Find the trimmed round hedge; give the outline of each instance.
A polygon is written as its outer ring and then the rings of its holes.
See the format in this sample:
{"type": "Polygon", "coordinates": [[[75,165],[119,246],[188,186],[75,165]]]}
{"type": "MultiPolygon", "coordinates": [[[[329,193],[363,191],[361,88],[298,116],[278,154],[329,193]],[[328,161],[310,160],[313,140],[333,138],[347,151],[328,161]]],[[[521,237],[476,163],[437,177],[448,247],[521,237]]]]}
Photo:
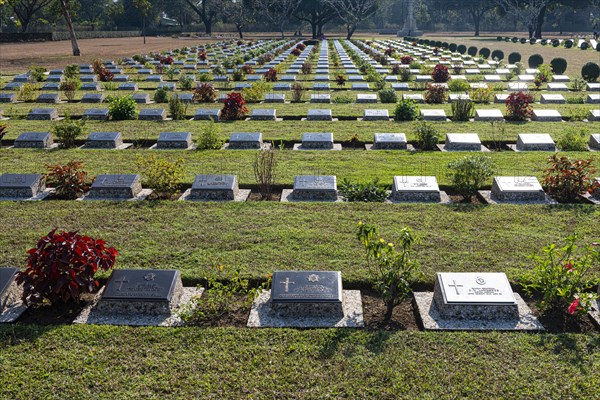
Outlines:
{"type": "Polygon", "coordinates": [[[510,53],[508,57],[508,61],[510,64],[514,64],[521,61],[522,58],[520,53],[516,52],[512,52],[514,53],[510,53]]]}
{"type": "Polygon", "coordinates": [[[529,57],[528,62],[529,68],[536,68],[540,65],[543,64],[544,60],[542,56],[538,54],[534,54],[529,57]]]}
{"type": "Polygon", "coordinates": [[[504,52],[501,50],[494,50],[491,54],[492,59],[497,60],[499,61],[504,59],[504,52]]]}
{"type": "Polygon", "coordinates": [[[574,42],[572,41],[574,40],[568,39],[564,42],[564,46],[565,48],[569,48],[573,47],[574,42]]]}
{"type": "Polygon", "coordinates": [[[458,53],[463,54],[465,54],[467,50],[467,47],[466,46],[461,44],[457,48],[458,53]]]}
{"type": "Polygon", "coordinates": [[[558,57],[553,59],[550,63],[553,73],[558,74],[562,74],[566,71],[568,63],[567,62],[564,58],[558,57]]]}
{"type": "Polygon", "coordinates": [[[458,48],[457,44],[453,43],[452,42],[449,46],[449,50],[452,52],[456,52],[457,50],[457,46],[458,48]]]}
{"type": "Polygon", "coordinates": [[[582,67],[581,74],[583,78],[584,79],[589,82],[593,82],[597,80],[600,75],[600,66],[597,64],[593,62],[588,62],[582,67]]]}
{"type": "Polygon", "coordinates": [[[474,46],[470,46],[467,51],[468,55],[472,56],[473,57],[477,55],[477,47],[474,46]]]}
{"type": "Polygon", "coordinates": [[[488,58],[490,57],[491,52],[489,48],[484,47],[479,50],[479,55],[487,59],[488,58]]]}

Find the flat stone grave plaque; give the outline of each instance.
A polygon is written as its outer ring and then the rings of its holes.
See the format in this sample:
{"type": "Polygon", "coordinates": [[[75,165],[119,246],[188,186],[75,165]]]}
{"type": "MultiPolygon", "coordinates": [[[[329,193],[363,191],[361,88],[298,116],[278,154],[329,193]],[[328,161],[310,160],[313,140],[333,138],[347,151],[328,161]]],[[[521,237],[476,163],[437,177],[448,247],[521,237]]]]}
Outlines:
{"type": "Polygon", "coordinates": [[[84,91],[97,91],[101,90],[101,85],[97,83],[91,82],[93,83],[83,83],[81,87],[81,90],[84,91]]]}
{"type": "Polygon", "coordinates": [[[481,151],[482,149],[481,142],[478,135],[475,133],[447,133],[445,141],[444,150],[449,151],[481,151]]]}
{"type": "Polygon", "coordinates": [[[161,132],[157,141],[156,148],[159,149],[189,149],[192,145],[192,134],[189,132],[161,132]]]}
{"type": "Polygon", "coordinates": [[[377,103],[377,95],[375,94],[357,94],[356,97],[356,103],[377,103]]]}
{"type": "Polygon", "coordinates": [[[336,176],[325,176],[303,175],[294,177],[294,186],[292,194],[293,199],[300,200],[328,201],[337,200],[337,181],[336,176]]]}
{"type": "Polygon", "coordinates": [[[369,85],[368,83],[353,83],[351,89],[354,90],[370,90],[369,85]]]}
{"type": "Polygon", "coordinates": [[[208,120],[212,119],[214,122],[219,121],[221,113],[221,109],[197,109],[194,118],[194,120],[208,120]]]}
{"type": "Polygon", "coordinates": [[[500,176],[495,178],[494,176],[491,193],[491,197],[493,200],[504,201],[545,201],[545,194],[537,178],[530,176],[500,176]]]}
{"type": "Polygon", "coordinates": [[[137,72],[139,74],[143,74],[148,75],[152,74],[153,70],[152,69],[148,69],[142,68],[144,69],[138,69],[137,72]]]}
{"type": "Polygon", "coordinates": [[[302,136],[302,145],[301,145],[303,149],[334,149],[333,133],[303,133],[302,136]]]}
{"type": "Polygon", "coordinates": [[[58,119],[58,113],[57,109],[47,108],[35,108],[28,114],[27,119],[30,120],[54,120],[58,119]]]}
{"type": "Polygon", "coordinates": [[[429,75],[416,75],[415,77],[415,81],[418,82],[427,82],[432,81],[432,77],[429,75]]]}
{"type": "Polygon", "coordinates": [[[95,75],[80,75],[80,79],[82,83],[90,83],[97,82],[97,76],[95,75]]]}
{"type": "Polygon", "coordinates": [[[549,134],[523,134],[518,134],[518,137],[516,147],[517,151],[555,151],[556,147],[554,142],[549,134]]]}
{"type": "Polygon", "coordinates": [[[162,76],[163,75],[148,75],[145,81],[148,82],[161,82],[163,81],[162,76]]]}
{"type": "Polygon", "coordinates": [[[105,99],[105,95],[101,93],[85,93],[81,100],[82,103],[102,103],[105,99]]]}
{"type": "Polygon", "coordinates": [[[314,79],[315,82],[328,82],[329,80],[329,76],[327,75],[316,75],[314,79]]]}
{"type": "Polygon", "coordinates": [[[168,303],[172,301],[177,291],[177,284],[180,280],[179,271],[175,270],[128,270],[114,269],[106,285],[99,306],[103,301],[128,302],[163,302],[168,303]]]}
{"type": "Polygon", "coordinates": [[[131,82],[126,82],[119,84],[118,89],[118,90],[127,91],[136,91],[138,90],[138,86],[137,83],[131,82]]]}
{"type": "Polygon", "coordinates": [[[17,138],[14,142],[14,148],[48,148],[52,146],[53,142],[52,138],[49,132],[22,132],[17,138]]]}
{"type": "Polygon", "coordinates": [[[600,109],[596,109],[594,110],[590,110],[589,114],[588,115],[588,121],[600,121],[600,109]]]}
{"type": "Polygon", "coordinates": [[[15,90],[17,91],[21,89],[23,85],[23,83],[19,82],[8,82],[3,88],[3,90],[15,90]]]}
{"type": "Polygon", "coordinates": [[[509,282],[504,273],[437,273],[434,290],[434,301],[441,316],[448,318],[481,319],[518,319],[519,315],[516,300],[509,282]]]}
{"type": "Polygon", "coordinates": [[[87,197],[91,199],[104,199],[125,200],[134,198],[142,191],[141,178],[139,175],[133,174],[102,174],[97,176],[91,187],[89,194],[87,197]]]}
{"type": "Polygon", "coordinates": [[[522,82],[512,82],[508,84],[508,90],[511,91],[525,91],[528,89],[528,85],[526,83],[522,82]]]}
{"type": "Polygon", "coordinates": [[[8,299],[7,298],[9,294],[8,291],[11,286],[15,281],[15,274],[20,270],[17,268],[0,268],[0,311],[2,311],[8,299]]]}
{"type": "Polygon", "coordinates": [[[278,84],[274,84],[273,86],[273,90],[276,91],[288,91],[291,89],[291,85],[289,84],[285,84],[282,83],[278,84]]]}
{"type": "Polygon", "coordinates": [[[220,175],[202,174],[195,177],[188,199],[191,200],[219,201],[235,200],[239,190],[238,179],[236,175],[220,175]]]}
{"type": "Polygon", "coordinates": [[[479,69],[475,68],[468,68],[466,69],[465,70],[465,74],[468,75],[474,75],[481,74],[481,71],[479,69]]]}
{"type": "Polygon", "coordinates": [[[283,94],[279,94],[269,93],[265,95],[264,103],[285,103],[285,95],[283,94]]]}
{"type": "Polygon", "coordinates": [[[262,79],[262,76],[260,75],[247,75],[246,78],[248,82],[253,82],[258,81],[262,79]]]}
{"type": "Polygon", "coordinates": [[[533,82],[535,78],[534,75],[530,74],[521,74],[523,75],[518,75],[518,80],[522,82],[533,82]]]}
{"type": "Polygon", "coordinates": [[[321,83],[316,83],[318,84],[313,84],[313,85],[312,89],[315,91],[328,91],[330,90],[330,86],[327,82],[327,84],[321,83]]]}
{"type": "Polygon", "coordinates": [[[17,98],[16,94],[12,93],[0,93],[0,103],[13,103],[17,101],[17,98]]]}
{"type": "Polygon", "coordinates": [[[451,103],[460,100],[470,100],[470,96],[467,94],[450,94],[449,96],[449,100],[451,103]]]}
{"type": "Polygon", "coordinates": [[[588,91],[600,91],[600,83],[588,83],[586,89],[588,91]]]}
{"type": "Polygon", "coordinates": [[[363,119],[365,121],[388,121],[389,119],[389,114],[387,109],[366,109],[364,110],[363,119]]]}
{"type": "Polygon", "coordinates": [[[113,81],[116,82],[128,82],[129,80],[129,76],[127,75],[116,75],[113,77],[113,81]]]}
{"type": "MultiPolygon", "coordinates": [[[[42,86],[41,90],[44,91],[57,91],[60,89],[60,85],[61,84],[49,82],[51,83],[46,83],[42,86]]],[[[40,99],[38,96],[38,100],[35,101],[40,102],[48,102],[52,103],[54,101],[45,101],[45,99],[40,99]]]]}
{"type": "Polygon", "coordinates": [[[364,81],[364,77],[361,75],[349,75],[348,77],[348,81],[351,82],[362,82],[364,81]]]}
{"type": "Polygon", "coordinates": [[[398,81],[398,77],[396,76],[386,76],[385,79],[386,82],[396,82],[398,81]]]}
{"type": "Polygon", "coordinates": [[[247,83],[236,83],[234,87],[234,91],[241,91],[244,89],[250,88],[251,86],[251,84],[247,83]]]}
{"type": "Polygon", "coordinates": [[[193,94],[189,93],[179,93],[172,96],[184,103],[193,103],[193,94]]]}
{"type": "Polygon", "coordinates": [[[374,133],[374,144],[372,149],[395,150],[407,150],[407,141],[406,137],[404,133],[374,133]]]}
{"type": "Polygon", "coordinates": [[[488,109],[478,109],[477,111],[476,109],[475,121],[503,121],[504,119],[502,112],[500,110],[488,109]]]}
{"type": "Polygon", "coordinates": [[[327,103],[327,104],[331,103],[331,95],[329,94],[311,94],[310,99],[310,103],[327,103]]]}
{"type": "Polygon", "coordinates": [[[536,110],[534,109],[531,117],[532,121],[549,122],[562,122],[562,118],[560,113],[556,110],[540,109],[536,110]]]}
{"type": "Polygon", "coordinates": [[[409,89],[409,85],[406,83],[392,83],[391,85],[392,89],[399,91],[403,90],[407,90],[409,89]]]}
{"type": "Polygon", "coordinates": [[[119,132],[92,132],[88,137],[85,146],[86,148],[107,149],[114,149],[119,147],[123,145],[122,134],[119,132]]]}
{"type": "Polygon", "coordinates": [[[543,104],[566,104],[566,100],[562,95],[558,94],[542,94],[541,96],[540,103],[543,104]]]}
{"type": "Polygon", "coordinates": [[[45,190],[45,182],[41,174],[14,174],[8,173],[6,174],[0,175],[0,198],[28,199],[36,196],[45,190]]]}
{"type": "Polygon", "coordinates": [[[42,93],[37,97],[36,102],[41,103],[58,103],[60,102],[60,98],[58,94],[56,93],[42,93]]]}
{"type": "Polygon", "coordinates": [[[6,323],[13,322],[18,319],[27,308],[27,306],[22,303],[23,286],[17,284],[15,280],[16,274],[19,270],[18,268],[10,267],[6,268],[0,268],[0,323],[6,323]]]}
{"type": "Polygon", "coordinates": [[[13,81],[13,82],[17,82],[22,83],[30,82],[31,77],[27,74],[22,74],[14,76],[13,81]]]}
{"type": "Polygon", "coordinates": [[[600,133],[596,134],[591,134],[590,136],[589,143],[589,147],[595,150],[600,150],[600,133]]]}
{"type": "Polygon", "coordinates": [[[259,149],[263,146],[262,134],[261,132],[235,132],[231,134],[227,149],[259,149]]]}
{"type": "Polygon", "coordinates": [[[446,115],[444,110],[443,109],[437,110],[427,109],[429,110],[421,110],[421,115],[425,121],[446,121],[446,115]]]}
{"type": "Polygon", "coordinates": [[[420,202],[441,202],[441,195],[437,181],[436,176],[394,176],[391,199],[395,201],[420,202]]]}
{"type": "Polygon", "coordinates": [[[342,301],[342,288],[341,273],[338,271],[274,271],[272,278],[271,301],[274,304],[305,303],[332,303],[341,305],[342,301]]]}
{"type": "Polygon", "coordinates": [[[136,103],[139,104],[146,104],[150,103],[150,98],[149,94],[133,94],[132,96],[136,103]]]}
{"type": "Polygon", "coordinates": [[[599,104],[600,102],[600,94],[589,94],[586,99],[586,103],[591,104],[599,104]]]}
{"type": "Polygon", "coordinates": [[[563,83],[548,83],[547,86],[548,90],[551,91],[568,91],[569,89],[567,85],[563,83]]]}
{"type": "Polygon", "coordinates": [[[307,115],[307,120],[310,121],[331,121],[333,120],[332,115],[332,113],[331,109],[309,109],[307,115]]]}
{"type": "Polygon", "coordinates": [[[498,75],[484,75],[484,81],[489,82],[499,82],[502,80],[500,76],[498,75]]]}
{"type": "Polygon", "coordinates": [[[498,103],[505,104],[509,96],[509,94],[496,94],[494,98],[494,103],[500,104],[498,103]]]}
{"type": "Polygon", "coordinates": [[[251,120],[273,121],[277,120],[276,119],[276,110],[274,109],[253,109],[251,113],[251,120]]]}
{"type": "Polygon", "coordinates": [[[167,117],[166,110],[162,108],[144,108],[140,111],[138,119],[140,120],[161,121],[166,119],[167,117]]]}
{"type": "Polygon", "coordinates": [[[569,76],[565,75],[553,75],[552,80],[552,82],[570,82],[570,80],[569,76]]]}
{"type": "Polygon", "coordinates": [[[403,94],[403,99],[405,100],[410,99],[418,103],[424,103],[424,98],[422,94],[403,94]]]}
{"type": "Polygon", "coordinates": [[[90,109],[86,109],[82,117],[92,120],[108,120],[109,116],[109,109],[91,108],[90,109]]]}

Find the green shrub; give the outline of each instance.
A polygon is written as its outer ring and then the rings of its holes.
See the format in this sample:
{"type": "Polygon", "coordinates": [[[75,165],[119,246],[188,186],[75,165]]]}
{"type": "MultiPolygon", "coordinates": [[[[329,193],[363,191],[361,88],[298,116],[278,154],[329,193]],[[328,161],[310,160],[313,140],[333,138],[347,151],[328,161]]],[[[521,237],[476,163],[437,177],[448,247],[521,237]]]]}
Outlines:
{"type": "Polygon", "coordinates": [[[486,47],[479,49],[479,55],[485,58],[485,59],[489,58],[491,53],[489,48],[484,48],[486,47]]]}
{"type": "Polygon", "coordinates": [[[453,121],[468,121],[473,116],[474,110],[474,104],[472,100],[466,99],[460,99],[453,102],[451,106],[453,117],[453,121]]]}
{"type": "Polygon", "coordinates": [[[483,104],[487,104],[491,102],[493,98],[493,89],[488,87],[488,88],[479,87],[469,91],[470,99],[476,103],[483,104]]]}
{"type": "Polygon", "coordinates": [[[79,78],[79,66],[76,64],[70,64],[65,67],[63,73],[65,79],[67,80],[72,79],[79,78]]]}
{"type": "Polygon", "coordinates": [[[571,83],[571,89],[578,92],[582,91],[586,88],[587,84],[587,81],[585,80],[580,76],[576,76],[571,83]]]}
{"type": "Polygon", "coordinates": [[[504,59],[504,52],[501,50],[494,50],[491,54],[492,59],[495,60],[500,61],[504,59]]]}
{"type": "Polygon", "coordinates": [[[473,46],[470,46],[467,51],[468,55],[472,56],[473,57],[477,55],[477,47],[473,46]]]}
{"type": "Polygon", "coordinates": [[[584,79],[588,82],[595,82],[598,78],[600,75],[600,66],[597,64],[593,62],[588,62],[582,67],[581,74],[583,78],[584,79]]]}
{"type": "Polygon", "coordinates": [[[186,119],[187,109],[188,105],[180,99],[178,95],[173,95],[169,101],[169,113],[173,120],[182,120],[186,119]]]}
{"type": "Polygon", "coordinates": [[[410,99],[403,99],[398,102],[394,111],[394,121],[412,121],[417,119],[420,115],[420,108],[418,104],[414,100],[410,99]]]}
{"type": "Polygon", "coordinates": [[[351,202],[384,202],[388,197],[388,195],[385,188],[379,186],[379,181],[378,179],[365,183],[352,182],[345,178],[344,178],[340,186],[340,193],[343,197],[344,201],[351,202]]]}
{"type": "Polygon", "coordinates": [[[563,151],[588,151],[587,136],[586,130],[577,130],[573,128],[565,130],[563,134],[557,139],[556,144],[559,149],[563,151]]]}
{"type": "Polygon", "coordinates": [[[70,148],[75,147],[75,141],[78,137],[82,136],[86,124],[85,120],[72,120],[67,114],[62,121],[57,122],[52,125],[51,132],[60,144],[62,148],[70,148]]]}
{"type": "Polygon", "coordinates": [[[22,85],[20,89],[19,88],[18,98],[20,101],[29,102],[34,101],[36,97],[36,95],[39,89],[39,85],[36,83],[34,83],[27,82],[22,85]]]}
{"type": "Polygon", "coordinates": [[[30,68],[29,73],[30,76],[34,83],[35,82],[41,82],[45,80],[45,75],[44,75],[47,70],[45,67],[32,65],[30,68]]]}
{"type": "Polygon", "coordinates": [[[213,80],[213,76],[209,73],[201,73],[198,77],[198,81],[201,82],[210,82],[213,80]]]}
{"type": "Polygon", "coordinates": [[[164,86],[160,87],[155,90],[153,98],[156,103],[167,103],[169,100],[169,93],[170,91],[168,87],[164,86]]]}
{"type": "Polygon", "coordinates": [[[534,54],[529,57],[528,62],[529,68],[536,68],[540,65],[543,64],[544,61],[542,56],[538,54],[534,54]]]}
{"type": "Polygon", "coordinates": [[[513,52],[509,54],[508,61],[511,64],[516,64],[516,63],[521,61],[521,54],[517,52],[513,52]]]}
{"type": "Polygon", "coordinates": [[[558,57],[551,60],[550,64],[552,68],[552,71],[556,74],[562,74],[566,71],[568,63],[567,62],[564,58],[558,57]]]}
{"type": "Polygon", "coordinates": [[[438,129],[431,123],[421,121],[417,123],[415,128],[418,145],[421,150],[434,150],[436,146],[439,141],[440,134],[438,129]]]}
{"type": "Polygon", "coordinates": [[[193,85],[194,81],[193,78],[187,75],[181,75],[179,79],[179,81],[178,85],[180,90],[192,90],[193,85]]]}
{"type": "Polygon", "coordinates": [[[202,127],[198,140],[196,142],[198,150],[219,150],[223,145],[225,141],[220,135],[221,130],[218,124],[211,119],[207,124],[202,127]]]}
{"type": "Polygon", "coordinates": [[[74,101],[76,93],[76,91],[80,88],[81,84],[80,80],[77,78],[72,78],[60,83],[60,89],[63,93],[69,102],[74,101]]]}
{"type": "Polygon", "coordinates": [[[113,120],[128,120],[135,119],[137,114],[136,109],[136,102],[130,94],[125,96],[109,96],[107,100],[109,104],[109,114],[113,120]]]}
{"type": "Polygon", "coordinates": [[[467,92],[470,88],[469,82],[463,79],[451,79],[448,83],[448,85],[449,91],[454,92],[467,92]]]}
{"type": "Polygon", "coordinates": [[[242,93],[243,97],[247,103],[256,103],[260,102],[264,99],[265,95],[270,88],[270,85],[264,81],[260,80],[255,82],[248,88],[243,88],[242,93]]]}
{"type": "Polygon", "coordinates": [[[477,192],[477,191],[494,173],[495,166],[491,158],[483,155],[468,155],[461,159],[448,163],[448,176],[451,180],[454,187],[460,195],[467,199],[471,199],[477,192]]]}
{"type": "Polygon", "coordinates": [[[395,90],[391,89],[387,89],[379,90],[378,92],[379,98],[382,103],[396,103],[398,100],[398,96],[395,90]]]}
{"type": "Polygon", "coordinates": [[[169,199],[180,190],[182,181],[185,176],[184,159],[178,159],[171,161],[166,158],[160,157],[156,154],[151,154],[136,157],[136,166],[143,178],[144,187],[156,190],[158,198],[164,198],[169,199]]]}

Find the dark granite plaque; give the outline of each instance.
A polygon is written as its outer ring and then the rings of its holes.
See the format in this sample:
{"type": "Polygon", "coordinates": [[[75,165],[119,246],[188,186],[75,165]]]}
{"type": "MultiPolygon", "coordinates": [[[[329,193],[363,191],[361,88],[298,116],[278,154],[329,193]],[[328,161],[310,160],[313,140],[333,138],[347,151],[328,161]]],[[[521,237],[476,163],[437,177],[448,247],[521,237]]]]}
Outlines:
{"type": "Polygon", "coordinates": [[[278,85],[277,83],[273,85],[273,90],[276,91],[288,91],[291,89],[291,85],[289,84],[279,83],[278,85]]]}
{"type": "Polygon", "coordinates": [[[7,83],[3,88],[3,90],[19,90],[22,88],[23,84],[24,83],[18,82],[9,82],[11,83],[7,83]]]}
{"type": "Polygon", "coordinates": [[[97,76],[95,75],[80,75],[80,78],[81,82],[88,83],[92,83],[97,82],[97,76]]]}
{"type": "Polygon", "coordinates": [[[17,101],[17,99],[16,94],[12,93],[1,93],[0,96],[0,103],[13,103],[17,101]]]}
{"type": "Polygon", "coordinates": [[[196,120],[208,120],[212,119],[215,122],[219,120],[221,114],[221,110],[219,109],[197,109],[194,118],[196,120]]]}
{"type": "Polygon", "coordinates": [[[136,103],[141,104],[146,104],[150,103],[150,98],[149,94],[135,94],[132,96],[136,103]]]}
{"type": "Polygon", "coordinates": [[[159,108],[153,109],[155,108],[149,109],[151,108],[145,108],[140,111],[139,118],[138,116],[139,120],[143,120],[160,121],[165,120],[167,116],[166,113],[165,109],[159,108]]]}
{"type": "Polygon", "coordinates": [[[109,110],[105,109],[91,108],[84,111],[83,117],[92,120],[108,120],[109,116],[109,110]]]}
{"type": "Polygon", "coordinates": [[[172,299],[179,276],[179,271],[175,270],[114,270],[106,286],[102,295],[102,300],[138,301],[161,302],[168,302],[172,299]]]}
{"type": "Polygon", "coordinates": [[[85,147],[88,148],[109,149],[113,149],[118,147],[123,144],[121,132],[92,132],[88,137],[85,147]]]}
{"type": "Polygon", "coordinates": [[[251,115],[251,119],[254,120],[262,120],[275,121],[276,119],[276,110],[274,109],[253,109],[251,115]]]}
{"type": "Polygon", "coordinates": [[[146,82],[162,82],[162,76],[160,75],[150,75],[146,77],[146,82]]]}
{"type": "Polygon", "coordinates": [[[124,82],[126,83],[122,83],[118,86],[118,90],[127,91],[136,91],[138,90],[138,86],[137,83],[131,82],[124,82]]]}
{"type": "Polygon", "coordinates": [[[35,196],[45,189],[45,183],[41,174],[4,174],[0,176],[0,198],[20,198],[27,199],[35,196]]]}
{"type": "Polygon", "coordinates": [[[174,96],[182,102],[185,103],[193,103],[193,94],[189,93],[181,93],[174,96]]]}
{"type": "Polygon", "coordinates": [[[56,93],[42,93],[37,97],[36,102],[41,103],[58,103],[60,102],[60,98],[58,94],[56,93]]]}
{"type": "Polygon", "coordinates": [[[338,271],[275,271],[272,278],[271,299],[272,303],[342,303],[342,288],[341,273],[338,271]]]}
{"type": "Polygon", "coordinates": [[[142,189],[140,176],[133,174],[118,174],[114,175],[98,175],[91,187],[88,197],[91,199],[107,199],[124,200],[133,198],[139,194],[142,189]]]}
{"type": "MultiPolygon", "coordinates": [[[[42,86],[41,90],[44,91],[56,91],[60,90],[60,85],[59,83],[55,83],[49,82],[51,83],[46,83],[42,86]]],[[[39,99],[35,101],[40,102],[48,102],[52,103],[54,101],[48,101],[40,100],[40,97],[37,98],[39,99]]]]}
{"type": "Polygon", "coordinates": [[[175,89],[175,83],[160,83],[157,88],[159,89],[164,88],[170,91],[174,91],[175,89]]]}
{"type": "Polygon", "coordinates": [[[28,114],[27,119],[30,120],[53,120],[58,119],[58,113],[57,109],[47,108],[38,108],[34,109],[28,114]]]}
{"type": "Polygon", "coordinates": [[[260,149],[262,145],[262,132],[236,132],[231,135],[229,143],[229,149],[260,149]]]}
{"type": "Polygon", "coordinates": [[[187,149],[191,146],[192,142],[192,136],[190,132],[161,132],[157,141],[157,149],[187,149]]]}
{"type": "Polygon", "coordinates": [[[47,82],[57,82],[59,83],[64,81],[64,77],[61,75],[49,75],[47,79],[47,82]]]}
{"type": "Polygon", "coordinates": [[[127,75],[116,75],[113,77],[113,81],[116,82],[128,82],[129,80],[129,76],[127,75]]]}
{"type": "MultiPolygon", "coordinates": [[[[5,293],[14,281],[16,272],[20,269],[16,268],[0,268],[0,299],[3,299],[5,293]]],[[[1,310],[2,302],[0,302],[0,312],[1,310]]]]}
{"type": "Polygon", "coordinates": [[[83,83],[81,87],[81,90],[84,91],[97,91],[101,90],[101,85],[97,83],[93,82],[88,82],[90,83],[83,83]]]}
{"type": "Polygon", "coordinates": [[[22,83],[26,82],[30,82],[31,78],[29,74],[19,74],[21,75],[17,75],[13,78],[13,82],[18,82],[22,83]]]}
{"type": "Polygon", "coordinates": [[[197,175],[192,186],[189,198],[191,200],[234,200],[239,190],[237,175],[197,175]]]}
{"type": "Polygon", "coordinates": [[[24,132],[20,134],[14,142],[14,148],[46,148],[50,147],[54,143],[49,132],[24,132]]]}

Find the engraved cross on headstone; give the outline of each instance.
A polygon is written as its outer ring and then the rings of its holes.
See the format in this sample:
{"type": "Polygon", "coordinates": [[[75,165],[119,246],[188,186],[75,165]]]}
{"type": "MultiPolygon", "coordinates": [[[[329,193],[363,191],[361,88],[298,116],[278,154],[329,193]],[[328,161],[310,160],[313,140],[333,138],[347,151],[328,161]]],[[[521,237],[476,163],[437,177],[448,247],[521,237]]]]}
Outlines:
{"type": "Polygon", "coordinates": [[[287,277],[285,281],[278,282],[281,284],[285,284],[285,292],[287,293],[289,290],[289,284],[295,284],[295,282],[289,280],[289,277],[287,277]]]}
{"type": "Polygon", "coordinates": [[[123,277],[119,280],[115,280],[115,282],[120,284],[118,290],[119,291],[121,291],[123,284],[129,282],[129,281],[124,278],[126,277],[123,277]]]}
{"type": "Polygon", "coordinates": [[[457,284],[455,280],[453,280],[453,284],[450,284],[447,286],[454,287],[457,295],[460,295],[460,293],[458,289],[459,287],[463,287],[463,285],[461,285],[457,284]]]}

